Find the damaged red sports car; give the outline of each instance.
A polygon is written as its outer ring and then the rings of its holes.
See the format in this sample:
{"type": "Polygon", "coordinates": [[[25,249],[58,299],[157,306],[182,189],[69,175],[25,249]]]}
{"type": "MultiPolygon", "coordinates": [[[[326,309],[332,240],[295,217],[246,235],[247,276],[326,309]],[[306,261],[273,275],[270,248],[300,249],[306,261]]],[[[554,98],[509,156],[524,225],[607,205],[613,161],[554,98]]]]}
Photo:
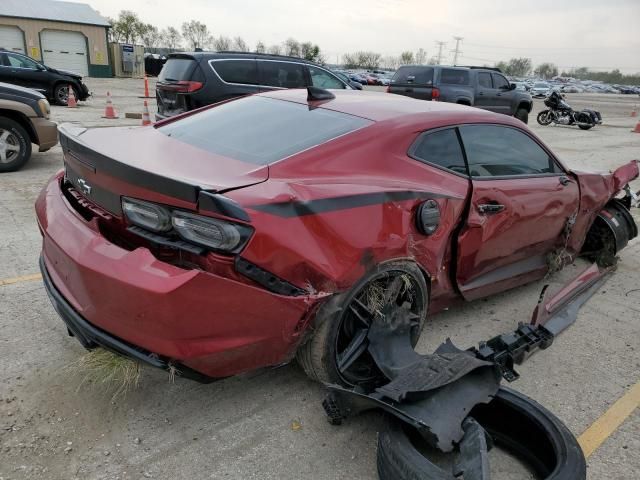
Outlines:
{"type": "Polygon", "coordinates": [[[99,346],[202,382],[297,359],[311,377],[326,382],[355,384],[377,375],[366,348],[370,314],[389,301],[407,305],[414,314],[413,338],[416,342],[426,316],[461,299],[472,300],[530,282],[584,254],[608,262],[638,231],[628,209],[638,200],[627,184],[638,176],[637,160],[607,175],[570,171],[521,121],[475,108],[366,92],[331,92],[313,89],[269,92],[214,105],[146,127],[85,129],[67,125],[59,128],[65,167],[45,187],[36,202],[38,223],[44,238],[41,267],[49,296],[70,331],[87,349],[99,346]]]}

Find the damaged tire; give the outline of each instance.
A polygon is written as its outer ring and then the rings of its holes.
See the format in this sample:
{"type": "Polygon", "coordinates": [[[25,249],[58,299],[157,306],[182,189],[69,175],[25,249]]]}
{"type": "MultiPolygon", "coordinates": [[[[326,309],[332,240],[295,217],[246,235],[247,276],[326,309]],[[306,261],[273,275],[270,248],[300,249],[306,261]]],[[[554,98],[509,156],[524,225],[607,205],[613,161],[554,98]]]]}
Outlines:
{"type": "Polygon", "coordinates": [[[298,362],[310,378],[322,383],[337,384],[348,386],[374,384],[384,377],[375,364],[367,350],[367,332],[373,316],[384,302],[393,301],[400,305],[408,302],[411,310],[420,319],[413,328],[412,341],[415,346],[423,327],[428,305],[428,290],[424,275],[417,265],[408,261],[394,261],[378,265],[359,281],[347,292],[333,296],[317,313],[314,323],[314,332],[307,342],[300,346],[296,355],[298,362]],[[385,292],[389,292],[394,285],[399,286],[397,295],[392,298],[385,298],[385,292]]]}
{"type": "MultiPolygon", "coordinates": [[[[536,478],[548,480],[584,480],[586,476],[586,462],[582,451],[575,437],[557,417],[538,403],[523,394],[502,386],[490,404],[476,406],[470,414],[488,433],[496,445],[508,451],[527,464],[536,473],[536,478]]],[[[378,439],[378,472],[380,480],[398,480],[419,478],[438,480],[451,480],[455,478],[451,472],[447,472],[430,461],[422,453],[422,439],[408,427],[398,421],[389,419],[387,430],[380,432],[378,439]]]]}

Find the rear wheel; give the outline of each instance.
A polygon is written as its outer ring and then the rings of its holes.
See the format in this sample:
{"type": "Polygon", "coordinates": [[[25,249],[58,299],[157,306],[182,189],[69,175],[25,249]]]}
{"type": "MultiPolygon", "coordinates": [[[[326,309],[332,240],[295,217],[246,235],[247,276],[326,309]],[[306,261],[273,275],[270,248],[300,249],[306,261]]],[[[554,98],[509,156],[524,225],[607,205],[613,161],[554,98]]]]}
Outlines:
{"type": "Polygon", "coordinates": [[[22,125],[11,119],[0,117],[0,172],[6,172],[15,171],[21,168],[29,159],[31,155],[31,140],[27,132],[22,125]]]}
{"type": "Polygon", "coordinates": [[[537,116],[537,122],[541,125],[546,126],[552,123],[552,115],[550,110],[544,110],[540,112],[539,112],[537,116]]]}
{"type": "Polygon", "coordinates": [[[519,107],[514,116],[514,117],[526,124],[528,123],[528,119],[529,113],[527,109],[521,107],[520,109],[519,107]]]}
{"type": "Polygon", "coordinates": [[[386,304],[393,303],[400,305],[408,302],[410,310],[420,318],[413,327],[412,340],[415,346],[423,327],[428,305],[428,292],[425,280],[419,268],[411,262],[389,262],[378,266],[352,287],[350,291],[335,296],[322,307],[316,316],[313,336],[297,350],[297,360],[309,377],[316,381],[350,386],[371,384],[379,381],[383,377],[367,350],[368,346],[367,333],[374,315],[386,304]]]}

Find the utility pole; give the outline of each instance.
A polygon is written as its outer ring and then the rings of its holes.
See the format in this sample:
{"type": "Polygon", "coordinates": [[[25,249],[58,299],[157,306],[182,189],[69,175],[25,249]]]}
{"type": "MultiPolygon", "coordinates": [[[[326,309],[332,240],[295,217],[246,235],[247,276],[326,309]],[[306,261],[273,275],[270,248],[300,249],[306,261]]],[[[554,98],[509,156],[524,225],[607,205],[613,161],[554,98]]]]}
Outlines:
{"type": "Polygon", "coordinates": [[[456,41],[456,45],[454,50],[451,51],[454,52],[453,66],[457,65],[458,56],[464,52],[460,52],[459,46],[460,42],[464,39],[462,38],[464,37],[454,36],[454,40],[456,41]]]}
{"type": "Polygon", "coordinates": [[[442,58],[442,51],[444,46],[446,46],[446,42],[438,41],[437,40],[436,44],[438,47],[437,65],[441,64],[442,58]]]}

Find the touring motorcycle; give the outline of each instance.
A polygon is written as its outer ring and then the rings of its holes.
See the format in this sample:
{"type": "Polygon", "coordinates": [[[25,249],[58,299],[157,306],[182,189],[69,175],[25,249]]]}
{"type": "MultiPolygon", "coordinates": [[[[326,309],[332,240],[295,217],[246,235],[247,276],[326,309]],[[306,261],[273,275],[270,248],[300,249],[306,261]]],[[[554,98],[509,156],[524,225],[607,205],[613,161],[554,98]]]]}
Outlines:
{"type": "Polygon", "coordinates": [[[544,104],[549,108],[540,112],[537,117],[537,122],[541,125],[545,126],[553,123],[561,125],[577,125],[580,129],[587,130],[598,124],[602,124],[602,119],[600,112],[588,109],[577,111],[573,110],[560,93],[554,91],[544,100],[544,104]]]}

